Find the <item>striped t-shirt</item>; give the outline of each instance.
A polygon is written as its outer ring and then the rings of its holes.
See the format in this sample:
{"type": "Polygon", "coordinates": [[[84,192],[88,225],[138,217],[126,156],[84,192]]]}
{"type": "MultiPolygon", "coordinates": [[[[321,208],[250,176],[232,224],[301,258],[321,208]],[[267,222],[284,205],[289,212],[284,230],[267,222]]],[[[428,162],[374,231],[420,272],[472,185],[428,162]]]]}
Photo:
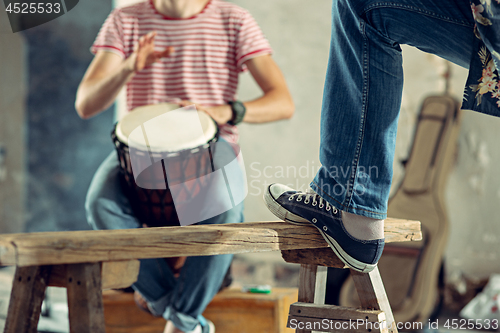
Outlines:
{"type": "MultiPolygon", "coordinates": [[[[166,17],[156,10],[151,0],[130,6],[113,10],[104,23],[91,49],[94,54],[102,50],[115,53],[124,58],[130,56],[139,38],[152,31],[156,31],[155,50],[160,51],[171,45],[176,49],[171,55],[137,73],[127,84],[127,111],[132,110],[140,106],[184,100],[188,100],[206,106],[216,106],[235,100],[238,83],[238,74],[246,69],[244,63],[254,57],[269,54],[273,51],[261,30],[249,12],[233,4],[218,0],[211,0],[199,14],[187,19],[174,19],[166,17]]],[[[221,136],[236,144],[238,137],[236,126],[226,125],[220,127],[221,136]]]]}

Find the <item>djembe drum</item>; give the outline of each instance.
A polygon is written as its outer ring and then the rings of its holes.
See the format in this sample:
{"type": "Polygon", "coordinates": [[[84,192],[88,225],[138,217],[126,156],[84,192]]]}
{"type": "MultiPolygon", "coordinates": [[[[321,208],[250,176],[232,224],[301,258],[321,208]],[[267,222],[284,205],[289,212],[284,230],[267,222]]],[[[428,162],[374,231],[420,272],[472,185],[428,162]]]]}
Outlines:
{"type": "Polygon", "coordinates": [[[180,202],[196,197],[203,185],[203,177],[214,171],[213,156],[218,135],[218,128],[214,120],[205,113],[197,111],[194,107],[181,109],[177,104],[164,103],[136,108],[122,119],[115,127],[112,133],[112,137],[118,154],[121,170],[123,188],[129,199],[134,213],[143,224],[150,227],[179,225],[179,219],[175,208],[174,201],[180,202]],[[181,192],[177,191],[174,198],[170,189],[173,185],[181,185],[181,192]]]}

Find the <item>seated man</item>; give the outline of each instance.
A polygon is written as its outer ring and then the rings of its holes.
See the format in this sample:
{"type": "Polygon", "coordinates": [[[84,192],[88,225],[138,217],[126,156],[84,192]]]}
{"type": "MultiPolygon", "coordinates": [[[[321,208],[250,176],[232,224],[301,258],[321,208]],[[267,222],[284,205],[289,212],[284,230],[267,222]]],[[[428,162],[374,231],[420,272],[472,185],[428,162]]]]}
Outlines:
{"type": "Polygon", "coordinates": [[[402,57],[400,44],[407,44],[436,55],[469,69],[462,108],[500,117],[500,89],[498,69],[500,64],[500,2],[481,0],[400,0],[389,2],[373,0],[333,0],[331,49],[322,105],[320,157],[322,167],[305,194],[279,184],[271,184],[265,194],[266,205],[280,218],[295,223],[311,223],[316,226],[332,249],[345,264],[358,271],[369,272],[375,268],[384,248],[384,225],[392,176],[392,169],[403,82],[402,57]]]}
{"type": "MultiPolygon", "coordinates": [[[[271,48],[254,19],[247,11],[235,5],[218,0],[149,0],[128,7],[115,9],[108,17],[91,49],[95,56],[80,84],[76,100],[77,113],[84,119],[94,116],[110,106],[123,86],[127,87],[127,110],[132,111],[137,107],[165,102],[177,103],[183,106],[195,102],[198,110],[206,112],[218,123],[222,140],[235,144],[239,138],[236,124],[242,121],[252,123],[268,122],[292,117],[294,106],[283,76],[271,56],[271,48]],[[238,73],[248,69],[263,92],[262,97],[243,103],[237,100],[238,73]]],[[[201,314],[218,290],[232,259],[231,255],[192,257],[187,259],[177,279],[164,260],[142,260],[139,278],[133,287],[145,300],[150,312],[168,319],[165,333],[199,332],[214,332],[213,324],[206,321],[201,314]]],[[[141,224],[132,212],[130,203],[121,190],[118,176],[119,166],[117,156],[113,151],[96,172],[89,189],[86,204],[88,222],[96,229],[139,228],[141,224]]],[[[233,209],[200,223],[227,223],[242,222],[242,203],[233,209]]]]}

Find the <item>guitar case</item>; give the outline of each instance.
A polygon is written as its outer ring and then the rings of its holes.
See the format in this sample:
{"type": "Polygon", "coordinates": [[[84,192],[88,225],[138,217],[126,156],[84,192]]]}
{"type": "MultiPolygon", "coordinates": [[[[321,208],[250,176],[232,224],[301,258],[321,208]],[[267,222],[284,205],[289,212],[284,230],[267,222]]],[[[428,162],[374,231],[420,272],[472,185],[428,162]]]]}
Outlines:
{"type": "MultiPolygon", "coordinates": [[[[419,115],[412,147],[408,160],[404,162],[405,175],[397,190],[389,201],[388,216],[397,218],[421,221],[423,241],[387,244],[378,265],[396,322],[427,322],[441,299],[439,287],[440,275],[443,276],[442,263],[449,228],[444,197],[445,186],[450,171],[456,159],[456,144],[460,122],[460,104],[449,95],[429,96],[424,101],[419,115]]],[[[339,300],[341,306],[360,307],[352,279],[348,277],[340,289],[339,300]]]]}

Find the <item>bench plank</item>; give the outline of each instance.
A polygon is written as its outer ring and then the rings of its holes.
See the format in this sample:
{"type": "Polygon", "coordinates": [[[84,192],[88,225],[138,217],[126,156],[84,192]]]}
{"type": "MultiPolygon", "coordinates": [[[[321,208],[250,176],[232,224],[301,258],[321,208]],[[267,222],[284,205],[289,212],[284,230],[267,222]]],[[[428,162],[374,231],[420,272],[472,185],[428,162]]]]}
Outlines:
{"type": "MultiPolygon", "coordinates": [[[[105,262],[101,262],[101,272],[102,288],[103,290],[110,289],[126,288],[132,285],[137,279],[140,266],[140,262],[134,259],[134,260],[115,261],[105,262]]],[[[68,284],[66,276],[68,265],[62,264],[64,265],[53,265],[47,286],[62,287],[66,288],[68,284]]]]}
{"type": "MultiPolygon", "coordinates": [[[[295,225],[281,221],[277,222],[249,222],[237,224],[215,225],[194,225],[182,227],[143,228],[139,229],[49,232],[0,235],[0,265],[30,266],[35,265],[55,265],[75,263],[111,261],[150,258],[209,255],[301,249],[327,247],[326,243],[315,227],[295,225]]],[[[385,224],[386,242],[421,240],[420,223],[415,221],[387,219],[385,224]]]]}

